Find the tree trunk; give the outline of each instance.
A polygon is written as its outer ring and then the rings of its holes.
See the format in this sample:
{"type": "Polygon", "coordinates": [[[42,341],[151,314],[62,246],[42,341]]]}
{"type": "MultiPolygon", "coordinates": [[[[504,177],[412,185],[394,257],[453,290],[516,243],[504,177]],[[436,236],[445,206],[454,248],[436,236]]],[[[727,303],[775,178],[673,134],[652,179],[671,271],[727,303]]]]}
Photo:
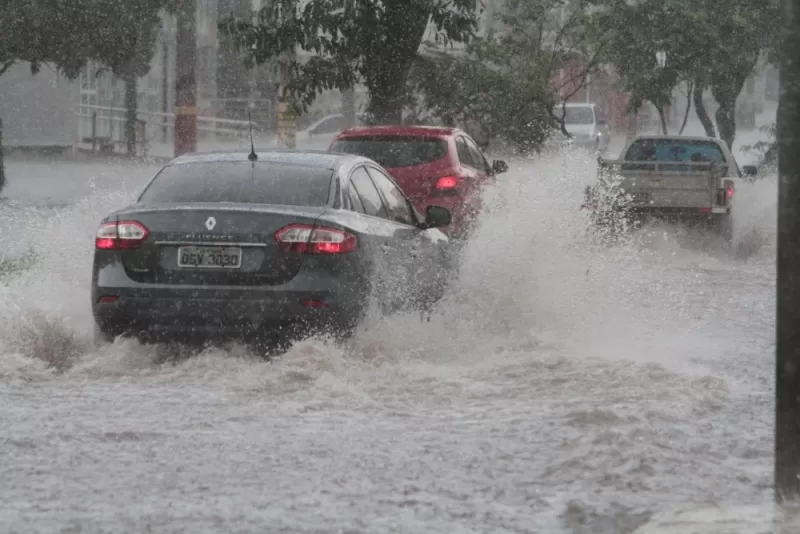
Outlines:
{"type": "Polygon", "coordinates": [[[680,128],[679,135],[682,135],[685,129],[688,119],[692,104],[692,97],[694,81],[688,82],[686,108],[682,124],[680,128]]]}
{"type": "Polygon", "coordinates": [[[732,102],[725,98],[724,101],[719,103],[719,107],[715,114],[716,123],[719,129],[720,137],[728,146],[732,150],[736,132],[735,105],[735,98],[732,102]]]}
{"type": "Polygon", "coordinates": [[[391,82],[378,85],[372,88],[368,108],[369,113],[372,117],[372,121],[377,124],[386,124],[397,125],[402,123],[402,113],[404,100],[401,88],[405,86],[395,82],[391,82]]]}
{"type": "Polygon", "coordinates": [[[715,127],[704,105],[703,96],[706,86],[701,80],[696,80],[693,92],[693,101],[696,114],[698,118],[703,126],[707,136],[712,137],[716,137],[715,127]]]}
{"type": "Polygon", "coordinates": [[[355,95],[353,88],[342,91],[342,110],[345,120],[345,127],[351,127],[355,125],[356,121],[355,95]]]}
{"type": "Polygon", "coordinates": [[[362,44],[370,50],[369,57],[364,60],[366,86],[369,92],[370,100],[367,110],[373,121],[382,124],[401,124],[403,108],[406,102],[407,81],[413,63],[416,58],[423,37],[427,29],[431,13],[431,7],[422,2],[392,2],[386,3],[382,26],[382,35],[373,41],[362,44]]]}
{"type": "Polygon", "coordinates": [[[668,131],[665,113],[664,106],[657,106],[657,109],[661,125],[663,135],[667,135],[668,131]]]}
{"type": "Polygon", "coordinates": [[[136,131],[137,109],[137,89],[138,83],[136,75],[131,72],[126,74],[124,78],[125,88],[125,106],[126,110],[125,131],[126,148],[128,156],[134,156],[136,152],[136,131]]]}
{"type": "Polygon", "coordinates": [[[720,136],[731,149],[736,136],[736,104],[738,97],[742,91],[749,75],[753,72],[757,58],[757,53],[749,62],[739,65],[737,69],[718,73],[712,72],[710,83],[712,93],[719,105],[716,116],[720,136]]]}

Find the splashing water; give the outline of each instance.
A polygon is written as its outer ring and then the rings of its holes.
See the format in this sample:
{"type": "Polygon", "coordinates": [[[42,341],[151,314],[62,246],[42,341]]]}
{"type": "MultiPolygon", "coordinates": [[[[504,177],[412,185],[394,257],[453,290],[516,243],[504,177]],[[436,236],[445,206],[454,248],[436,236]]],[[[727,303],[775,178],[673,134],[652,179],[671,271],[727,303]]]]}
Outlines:
{"type": "Polygon", "coordinates": [[[226,529],[292,531],[446,532],[495,529],[533,532],[631,532],[656,512],[676,506],[723,501],[757,503],[769,498],[771,447],[771,374],[775,180],[747,184],[736,190],[735,251],[720,250],[674,226],[650,225],[609,246],[590,240],[580,205],[584,185],[593,178],[594,162],[581,154],[567,153],[545,159],[516,161],[487,194],[488,208],[473,242],[465,248],[460,276],[429,323],[414,314],[369,318],[348,346],[321,339],[306,340],[270,363],[238,347],[209,349],[190,358],[164,359],[160,349],[124,339],[100,349],[90,349],[91,316],[88,299],[93,232],[103,214],[128,202],[153,169],[11,166],[9,176],[24,175],[33,184],[55,171],[78,183],[103,182],[101,187],[77,189],[71,205],[43,208],[34,201],[0,206],[4,254],[33,251],[36,265],[0,284],[0,397],[7,422],[0,446],[0,522],[22,530],[67,524],[87,530],[226,529]]]}

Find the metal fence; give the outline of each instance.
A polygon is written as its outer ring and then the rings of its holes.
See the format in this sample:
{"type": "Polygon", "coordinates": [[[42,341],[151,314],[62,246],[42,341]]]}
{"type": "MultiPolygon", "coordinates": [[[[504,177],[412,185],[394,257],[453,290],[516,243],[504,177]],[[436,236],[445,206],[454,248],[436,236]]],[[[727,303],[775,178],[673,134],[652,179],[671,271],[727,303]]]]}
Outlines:
{"type": "MultiPolygon", "coordinates": [[[[109,152],[122,149],[127,145],[125,125],[126,121],[127,109],[114,107],[91,105],[78,105],[76,112],[79,122],[79,144],[90,144],[93,150],[109,152]]],[[[136,155],[147,156],[149,148],[154,142],[170,142],[174,135],[175,114],[171,113],[138,111],[137,116],[135,142],[136,155]]],[[[226,141],[248,139],[250,122],[246,120],[225,119],[216,117],[196,116],[198,140],[226,141]]],[[[257,129],[258,124],[254,122],[252,128],[257,129]]]]}

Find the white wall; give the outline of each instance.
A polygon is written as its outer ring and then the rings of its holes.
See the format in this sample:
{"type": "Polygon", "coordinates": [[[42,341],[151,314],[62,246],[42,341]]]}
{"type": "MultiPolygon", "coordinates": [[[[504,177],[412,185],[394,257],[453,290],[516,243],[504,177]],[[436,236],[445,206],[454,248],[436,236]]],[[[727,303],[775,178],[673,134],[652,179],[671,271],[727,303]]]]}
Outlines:
{"type": "Polygon", "coordinates": [[[73,144],[77,121],[71,104],[77,99],[77,83],[68,81],[48,67],[44,67],[36,76],[32,75],[28,64],[17,64],[0,77],[0,116],[3,120],[3,142],[4,146],[58,145],[67,146],[73,144]]]}

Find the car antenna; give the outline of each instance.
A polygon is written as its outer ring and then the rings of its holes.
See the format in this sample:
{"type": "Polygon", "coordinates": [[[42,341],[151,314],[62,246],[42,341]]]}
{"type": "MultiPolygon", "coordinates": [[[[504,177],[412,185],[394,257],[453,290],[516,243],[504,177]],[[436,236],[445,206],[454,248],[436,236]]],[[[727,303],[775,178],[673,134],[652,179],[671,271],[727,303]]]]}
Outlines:
{"type": "Polygon", "coordinates": [[[258,158],[258,157],[254,149],[254,146],[252,128],[251,113],[248,109],[248,114],[249,132],[251,144],[251,151],[248,156],[248,160],[254,163],[258,158]]]}

